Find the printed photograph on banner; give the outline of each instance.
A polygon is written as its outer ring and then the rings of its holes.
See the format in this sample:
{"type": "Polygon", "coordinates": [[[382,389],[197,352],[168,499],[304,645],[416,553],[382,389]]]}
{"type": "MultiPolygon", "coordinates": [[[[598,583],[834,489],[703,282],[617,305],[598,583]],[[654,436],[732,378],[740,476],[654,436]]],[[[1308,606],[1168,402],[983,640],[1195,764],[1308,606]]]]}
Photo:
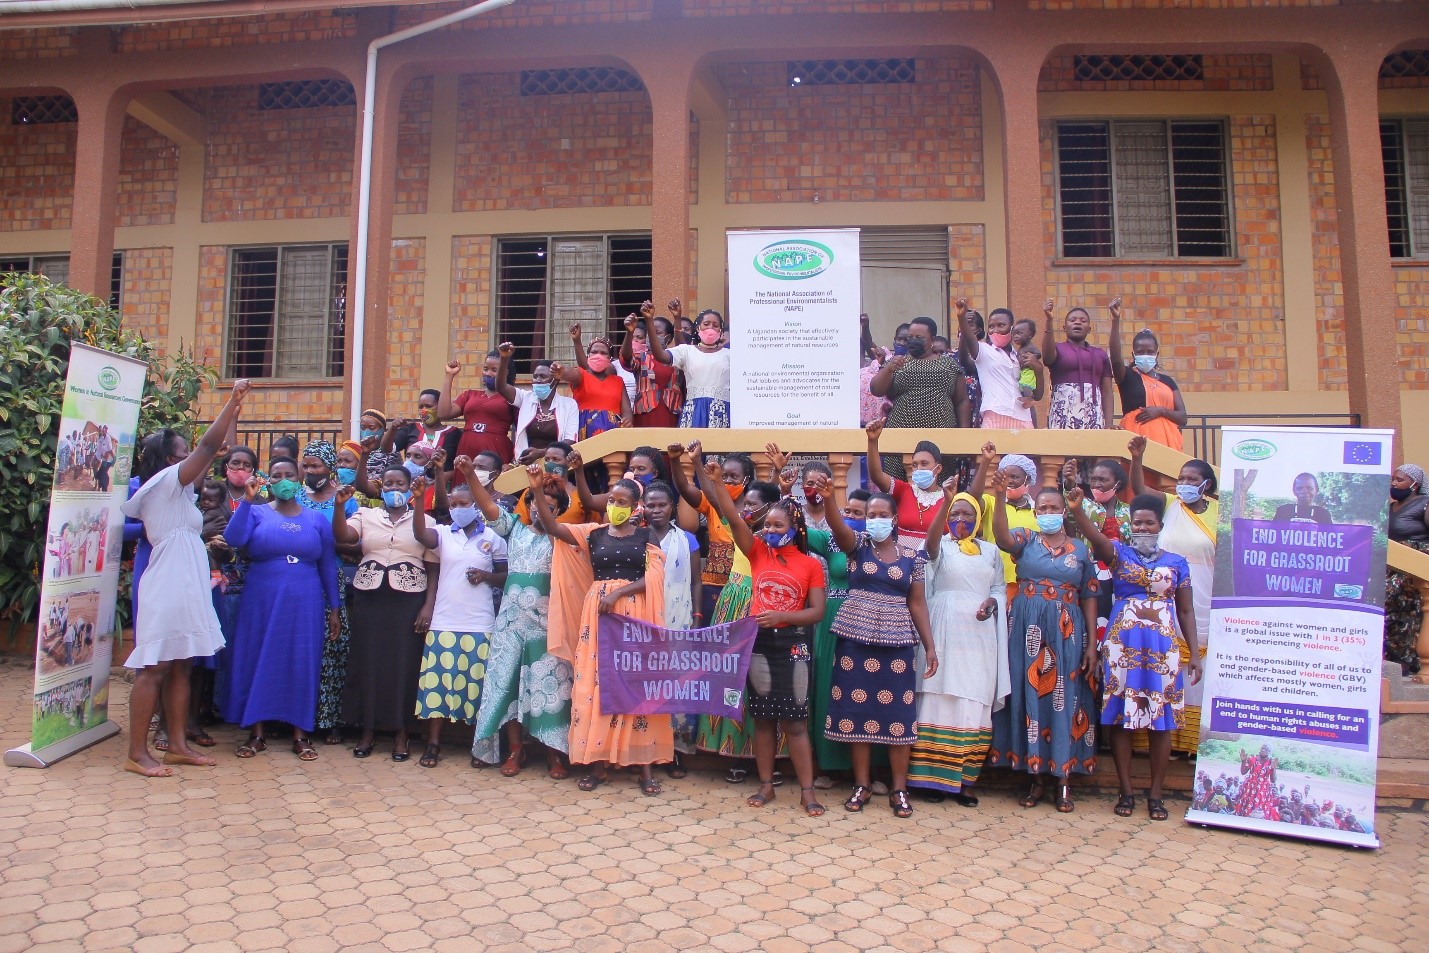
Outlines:
{"type": "MultiPolygon", "coordinates": [[[[110,493],[119,475],[114,472],[121,458],[127,461],[133,454],[134,434],[122,435],[112,430],[108,423],[98,423],[91,419],[66,416],[62,419],[57,443],[54,481],[55,491],[89,493],[110,493]]],[[[122,478],[127,484],[129,467],[126,461],[122,478]]]]}
{"type": "Polygon", "coordinates": [[[1207,820],[1202,815],[1242,818],[1290,828],[1312,828],[1356,834],[1374,834],[1375,756],[1367,752],[1354,753],[1296,741],[1267,741],[1253,735],[1212,735],[1200,745],[1189,820],[1207,820]]]}
{"type": "Polygon", "coordinates": [[[105,570],[109,556],[112,512],[109,506],[84,499],[62,498],[52,504],[45,549],[44,572],[47,579],[57,580],[101,573],[105,570]]]}
{"type": "Polygon", "coordinates": [[[96,588],[81,591],[48,593],[45,601],[41,604],[37,632],[38,677],[44,679],[78,666],[88,666],[93,659],[98,641],[108,635],[107,629],[99,627],[101,602],[100,593],[96,588]]]}
{"type": "MultiPolygon", "coordinates": [[[[33,708],[32,743],[36,749],[42,748],[82,731],[104,718],[105,700],[96,699],[90,674],[82,676],[35,694],[33,708]]],[[[107,697],[107,683],[104,690],[107,697]]]]}

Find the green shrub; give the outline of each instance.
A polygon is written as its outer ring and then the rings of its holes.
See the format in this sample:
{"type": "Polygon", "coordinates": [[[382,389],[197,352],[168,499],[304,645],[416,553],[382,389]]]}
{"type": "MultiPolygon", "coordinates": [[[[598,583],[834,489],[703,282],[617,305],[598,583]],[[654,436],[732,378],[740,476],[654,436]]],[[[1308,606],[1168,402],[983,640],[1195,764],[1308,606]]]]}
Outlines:
{"type": "MultiPolygon", "coordinates": [[[[194,406],[203,388],[217,380],[214,371],[196,362],[190,352],[160,357],[158,345],[123,327],[120,314],[103,302],[38,275],[11,273],[0,275],[0,616],[16,625],[31,614],[39,598],[39,581],[65,379],[72,340],[147,362],[151,370],[143,394],[139,435],[167,425],[181,429],[192,424],[194,406]]],[[[120,592],[121,619],[128,613],[127,593],[120,592]]]]}

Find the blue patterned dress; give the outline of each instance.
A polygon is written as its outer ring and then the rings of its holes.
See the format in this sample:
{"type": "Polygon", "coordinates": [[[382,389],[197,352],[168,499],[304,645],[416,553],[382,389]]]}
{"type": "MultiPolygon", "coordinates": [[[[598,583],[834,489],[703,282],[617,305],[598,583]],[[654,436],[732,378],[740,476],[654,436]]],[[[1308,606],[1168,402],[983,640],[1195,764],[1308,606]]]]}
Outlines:
{"type": "Polygon", "coordinates": [[[1113,541],[1117,554],[1112,566],[1114,600],[1102,649],[1104,664],[1105,699],[1100,723],[1132,729],[1171,730],[1183,727],[1184,692],[1180,667],[1184,639],[1178,628],[1175,601],[1177,591],[1191,587],[1189,564],[1183,557],[1162,551],[1149,561],[1119,541],[1113,541]]]}

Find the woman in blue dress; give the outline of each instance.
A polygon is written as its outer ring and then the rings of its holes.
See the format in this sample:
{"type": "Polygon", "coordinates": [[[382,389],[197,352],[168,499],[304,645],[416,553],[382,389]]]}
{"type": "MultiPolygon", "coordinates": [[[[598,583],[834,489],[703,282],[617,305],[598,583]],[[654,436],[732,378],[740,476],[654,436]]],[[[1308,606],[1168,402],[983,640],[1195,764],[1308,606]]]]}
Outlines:
{"type": "Polygon", "coordinates": [[[266,748],[264,721],[285,722],[294,726],[293,752],[306,762],[318,757],[309,737],[314,724],[325,633],[330,641],[338,636],[340,602],[334,539],[329,521],[296,501],[299,470],[293,461],[282,459],[273,461],[266,484],[274,502],[254,505],[265,482],[255,476],[224,534],[231,547],[244,547],[250,561],[238,613],[229,708],[239,726],[251,725],[250,737],[235,750],[239,758],[251,758],[266,748]]]}
{"type": "Polygon", "coordinates": [[[1009,530],[1007,518],[1007,476],[1000,470],[990,478],[997,500],[992,508],[994,540],[1016,562],[1016,589],[1010,612],[1009,657],[1013,686],[1006,705],[994,713],[989,765],[1024,769],[1033,777],[1028,791],[1019,801],[1022,807],[1033,808],[1046,797],[1047,774],[1056,779],[1055,809],[1066,814],[1075,809],[1068,781],[1072,774],[1093,772],[1095,765],[1094,699],[1091,681],[1097,669],[1095,634],[1097,600],[1096,566],[1084,542],[1069,537],[1065,529],[1066,500],[1058,487],[1042,487],[1035,496],[1034,511],[1038,528],[1009,530]]]}
{"type": "Polygon", "coordinates": [[[1190,571],[1186,558],[1162,550],[1159,544],[1165,505],[1163,494],[1139,494],[1130,505],[1130,546],[1097,532],[1081,505],[1082,490],[1073,488],[1067,495],[1068,507],[1097,559],[1110,568],[1115,596],[1102,649],[1105,699],[1100,722],[1111,729],[1112,750],[1121,792],[1113,812],[1128,818],[1136,807],[1130,777],[1132,730],[1146,728],[1150,735],[1151,783],[1147,799],[1148,816],[1155,821],[1169,818],[1162,800],[1162,786],[1169,761],[1173,732],[1184,727],[1184,687],[1198,683],[1201,673],[1190,571]],[[1188,679],[1183,683],[1181,662],[1186,649],[1188,679]]]}

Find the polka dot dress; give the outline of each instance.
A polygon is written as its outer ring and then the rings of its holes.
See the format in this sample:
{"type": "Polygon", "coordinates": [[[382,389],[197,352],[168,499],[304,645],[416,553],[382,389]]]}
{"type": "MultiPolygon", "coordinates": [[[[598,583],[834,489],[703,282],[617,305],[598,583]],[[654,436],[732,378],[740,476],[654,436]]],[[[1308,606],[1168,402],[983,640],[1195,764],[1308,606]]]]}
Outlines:
{"type": "Polygon", "coordinates": [[[421,719],[438,718],[469,723],[474,722],[478,713],[489,651],[489,635],[484,633],[441,631],[429,631],[426,637],[418,685],[416,716],[421,719]]]}

